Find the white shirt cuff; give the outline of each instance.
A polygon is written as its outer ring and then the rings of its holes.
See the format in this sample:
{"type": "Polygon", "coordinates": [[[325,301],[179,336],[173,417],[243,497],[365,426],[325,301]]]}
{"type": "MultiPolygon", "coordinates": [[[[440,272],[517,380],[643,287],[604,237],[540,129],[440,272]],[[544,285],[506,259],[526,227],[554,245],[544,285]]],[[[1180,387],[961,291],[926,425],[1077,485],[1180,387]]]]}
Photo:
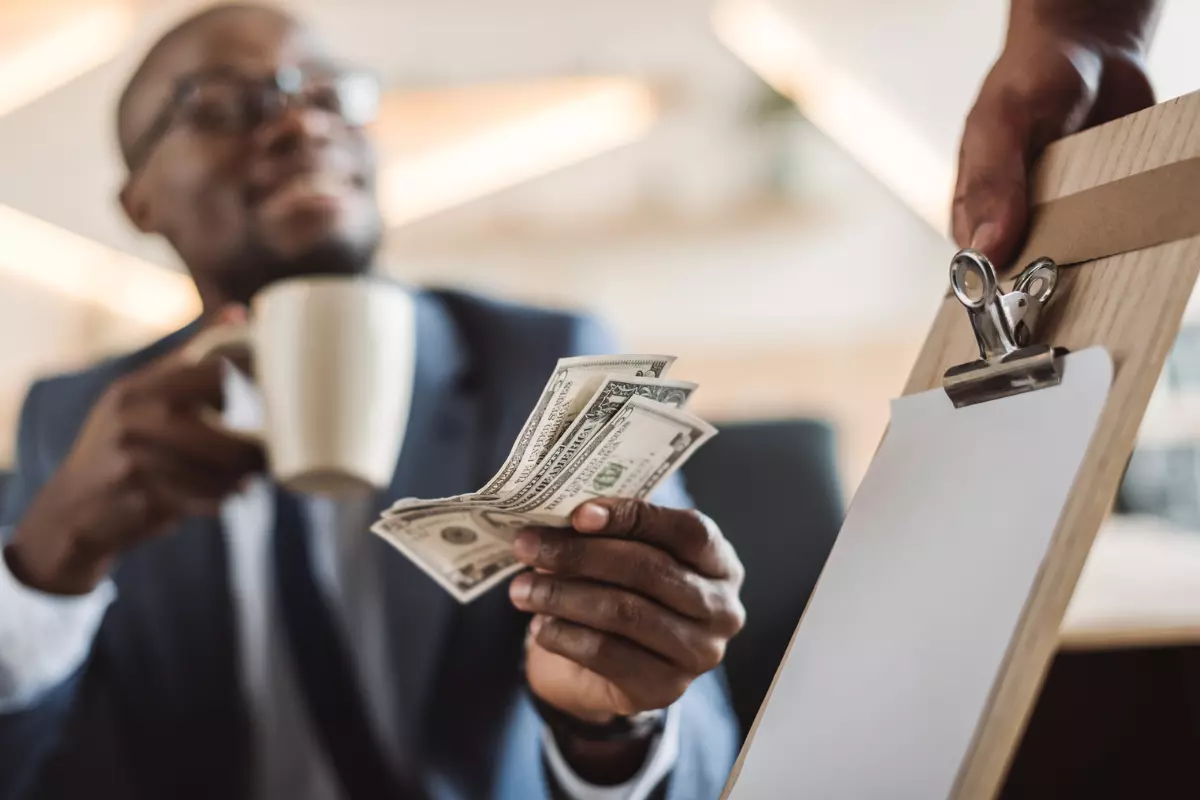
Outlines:
{"type": "Polygon", "coordinates": [[[111,580],[106,579],[87,595],[68,596],[45,593],[26,586],[14,577],[5,560],[0,556],[0,713],[13,712],[36,702],[40,695],[66,679],[85,662],[104,615],[116,592],[111,580]]]}
{"type": "Polygon", "coordinates": [[[547,727],[543,726],[542,734],[543,746],[549,767],[561,788],[574,800],[645,800],[667,776],[673,768],[678,758],[679,748],[679,711],[676,706],[668,707],[663,730],[652,743],[644,764],[637,774],[624,784],[609,786],[599,786],[588,783],[581,779],[567,763],[558,746],[554,736],[547,727]]]}

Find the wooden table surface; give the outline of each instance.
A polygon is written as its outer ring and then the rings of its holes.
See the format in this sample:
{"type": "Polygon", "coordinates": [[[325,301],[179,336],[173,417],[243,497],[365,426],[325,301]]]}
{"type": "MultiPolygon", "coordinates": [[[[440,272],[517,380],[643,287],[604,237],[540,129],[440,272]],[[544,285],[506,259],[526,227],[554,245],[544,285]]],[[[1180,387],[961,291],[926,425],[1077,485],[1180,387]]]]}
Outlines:
{"type": "Polygon", "coordinates": [[[1061,650],[1090,650],[1178,644],[1200,644],[1200,531],[1181,530],[1167,522],[1153,517],[1111,516],[1100,530],[1070,603],[1061,630],[1061,650]]]}

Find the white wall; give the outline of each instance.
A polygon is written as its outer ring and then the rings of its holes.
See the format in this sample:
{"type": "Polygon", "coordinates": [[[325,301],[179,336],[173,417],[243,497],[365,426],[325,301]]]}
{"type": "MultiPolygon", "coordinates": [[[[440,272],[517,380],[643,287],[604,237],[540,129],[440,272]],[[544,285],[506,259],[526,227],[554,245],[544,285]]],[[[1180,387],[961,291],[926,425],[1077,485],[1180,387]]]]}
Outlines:
{"type": "MultiPolygon", "coordinates": [[[[833,64],[851,75],[927,142],[928,146],[952,167],[955,161],[962,122],[982,80],[1002,46],[1007,20],[1008,3],[1001,0],[846,0],[766,0],[783,14],[833,64]]],[[[1167,0],[1147,68],[1162,100],[1200,89],[1200,53],[1194,44],[1200,32],[1200,3],[1195,0],[1167,0]]]]}

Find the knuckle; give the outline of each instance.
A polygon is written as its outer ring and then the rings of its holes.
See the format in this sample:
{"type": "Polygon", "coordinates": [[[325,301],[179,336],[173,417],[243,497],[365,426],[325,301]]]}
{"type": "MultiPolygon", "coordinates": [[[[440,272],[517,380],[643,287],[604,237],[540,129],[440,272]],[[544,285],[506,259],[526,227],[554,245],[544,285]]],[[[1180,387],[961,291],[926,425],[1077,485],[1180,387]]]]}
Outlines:
{"type": "Polygon", "coordinates": [[[581,652],[588,662],[597,665],[612,662],[622,657],[615,639],[601,632],[584,628],[579,628],[581,652]]]}
{"type": "Polygon", "coordinates": [[[544,545],[543,550],[543,558],[548,566],[558,570],[570,573],[577,573],[586,561],[586,541],[580,538],[572,537],[564,537],[558,541],[544,545]]]}
{"type": "Polygon", "coordinates": [[[546,619],[537,633],[534,640],[543,648],[552,652],[561,652],[562,628],[555,619],[546,619]]]}
{"type": "Polygon", "coordinates": [[[637,628],[642,626],[645,616],[642,602],[635,596],[631,594],[622,594],[612,601],[611,614],[624,628],[637,628]]]}
{"type": "Polygon", "coordinates": [[[664,521],[671,537],[679,546],[692,553],[700,553],[712,546],[714,539],[713,531],[706,522],[707,518],[697,511],[689,509],[677,511],[662,512],[669,515],[669,519],[664,521]]]}
{"type": "Polygon", "coordinates": [[[643,591],[650,591],[657,587],[677,586],[681,582],[678,569],[666,555],[655,549],[648,552],[639,553],[639,557],[632,559],[633,564],[631,578],[633,587],[643,591]]]}
{"type": "Polygon", "coordinates": [[[539,576],[534,579],[530,594],[530,598],[535,606],[549,611],[557,609],[561,601],[562,589],[560,581],[551,577],[539,576]]]}
{"type": "Polygon", "coordinates": [[[957,200],[960,207],[968,211],[972,210],[982,200],[987,196],[996,194],[1005,188],[1003,182],[999,176],[989,169],[977,167],[970,172],[965,174],[957,200]]]}
{"type": "Polygon", "coordinates": [[[690,675],[698,675],[711,669],[719,660],[714,663],[713,643],[714,637],[710,636],[707,631],[688,626],[670,625],[668,629],[669,636],[674,640],[674,647],[682,654],[678,659],[679,666],[690,675]]]}
{"type": "Polygon", "coordinates": [[[690,515],[690,511],[674,509],[647,503],[643,503],[641,509],[641,522],[643,529],[658,531],[676,540],[680,532],[680,527],[690,515]]]}
{"type": "Polygon", "coordinates": [[[708,602],[710,617],[714,624],[715,629],[723,635],[732,636],[738,632],[744,627],[746,615],[745,609],[739,597],[726,590],[715,590],[708,595],[708,602]]]}
{"type": "Polygon", "coordinates": [[[717,637],[707,637],[695,647],[695,662],[693,666],[697,675],[705,673],[717,667],[723,660],[725,653],[725,640],[717,637]]]}
{"type": "Polygon", "coordinates": [[[744,583],[746,578],[746,569],[744,564],[731,547],[729,560],[730,564],[731,576],[734,585],[740,589],[744,583]]]}
{"type": "Polygon", "coordinates": [[[638,501],[626,499],[621,499],[609,505],[610,521],[609,528],[611,532],[628,534],[639,529],[642,504],[638,501]]]}
{"type": "Polygon", "coordinates": [[[682,608],[688,610],[689,615],[698,617],[703,620],[711,620],[716,612],[711,597],[713,593],[709,587],[708,581],[693,572],[687,571],[678,571],[677,588],[681,596],[682,608]]]}
{"type": "Polygon", "coordinates": [[[599,663],[605,654],[605,637],[599,632],[576,625],[566,625],[558,620],[549,620],[540,630],[538,640],[542,646],[567,657],[586,667],[592,667],[599,663]]]}
{"type": "Polygon", "coordinates": [[[695,528],[696,541],[701,547],[708,548],[718,547],[724,538],[716,522],[700,511],[693,510],[688,514],[693,520],[692,524],[695,528]]]}
{"type": "Polygon", "coordinates": [[[747,616],[744,604],[740,600],[735,598],[729,608],[729,636],[736,635],[745,627],[747,616]]]}
{"type": "Polygon", "coordinates": [[[721,619],[726,612],[728,603],[724,593],[717,588],[708,585],[701,587],[697,585],[697,591],[700,596],[700,604],[706,619],[711,621],[721,619]]]}
{"type": "Polygon", "coordinates": [[[137,460],[130,451],[119,447],[113,455],[111,461],[111,479],[119,487],[129,487],[134,485],[138,482],[140,471],[137,460]]]}

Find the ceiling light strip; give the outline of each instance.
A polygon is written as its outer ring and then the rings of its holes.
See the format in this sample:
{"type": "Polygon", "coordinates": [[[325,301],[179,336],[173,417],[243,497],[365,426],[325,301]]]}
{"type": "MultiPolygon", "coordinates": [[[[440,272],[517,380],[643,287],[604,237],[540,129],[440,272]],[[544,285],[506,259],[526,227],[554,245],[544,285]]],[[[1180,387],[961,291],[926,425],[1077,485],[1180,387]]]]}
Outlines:
{"type": "Polygon", "coordinates": [[[44,34],[32,37],[25,46],[0,54],[0,115],[6,114],[41,97],[80,76],[115,56],[135,29],[135,14],[132,2],[102,4],[65,15],[44,34]]]}
{"type": "Polygon", "coordinates": [[[60,295],[95,306],[136,321],[156,330],[171,330],[195,318],[200,312],[199,298],[190,278],[131,256],[12,208],[0,204],[0,271],[60,295]]]}
{"type": "Polygon", "coordinates": [[[583,160],[643,137],[658,116],[658,101],[652,89],[637,81],[614,80],[586,89],[577,96],[511,120],[492,125],[424,151],[398,157],[384,170],[380,183],[380,196],[385,220],[394,227],[473,200],[583,160]]]}
{"type": "Polygon", "coordinates": [[[856,159],[918,215],[941,233],[947,229],[953,186],[954,167],[938,154],[903,118],[832,59],[792,21],[766,0],[725,0],[714,7],[713,26],[718,38],[772,87],[794,101],[809,120],[856,159]]]}

